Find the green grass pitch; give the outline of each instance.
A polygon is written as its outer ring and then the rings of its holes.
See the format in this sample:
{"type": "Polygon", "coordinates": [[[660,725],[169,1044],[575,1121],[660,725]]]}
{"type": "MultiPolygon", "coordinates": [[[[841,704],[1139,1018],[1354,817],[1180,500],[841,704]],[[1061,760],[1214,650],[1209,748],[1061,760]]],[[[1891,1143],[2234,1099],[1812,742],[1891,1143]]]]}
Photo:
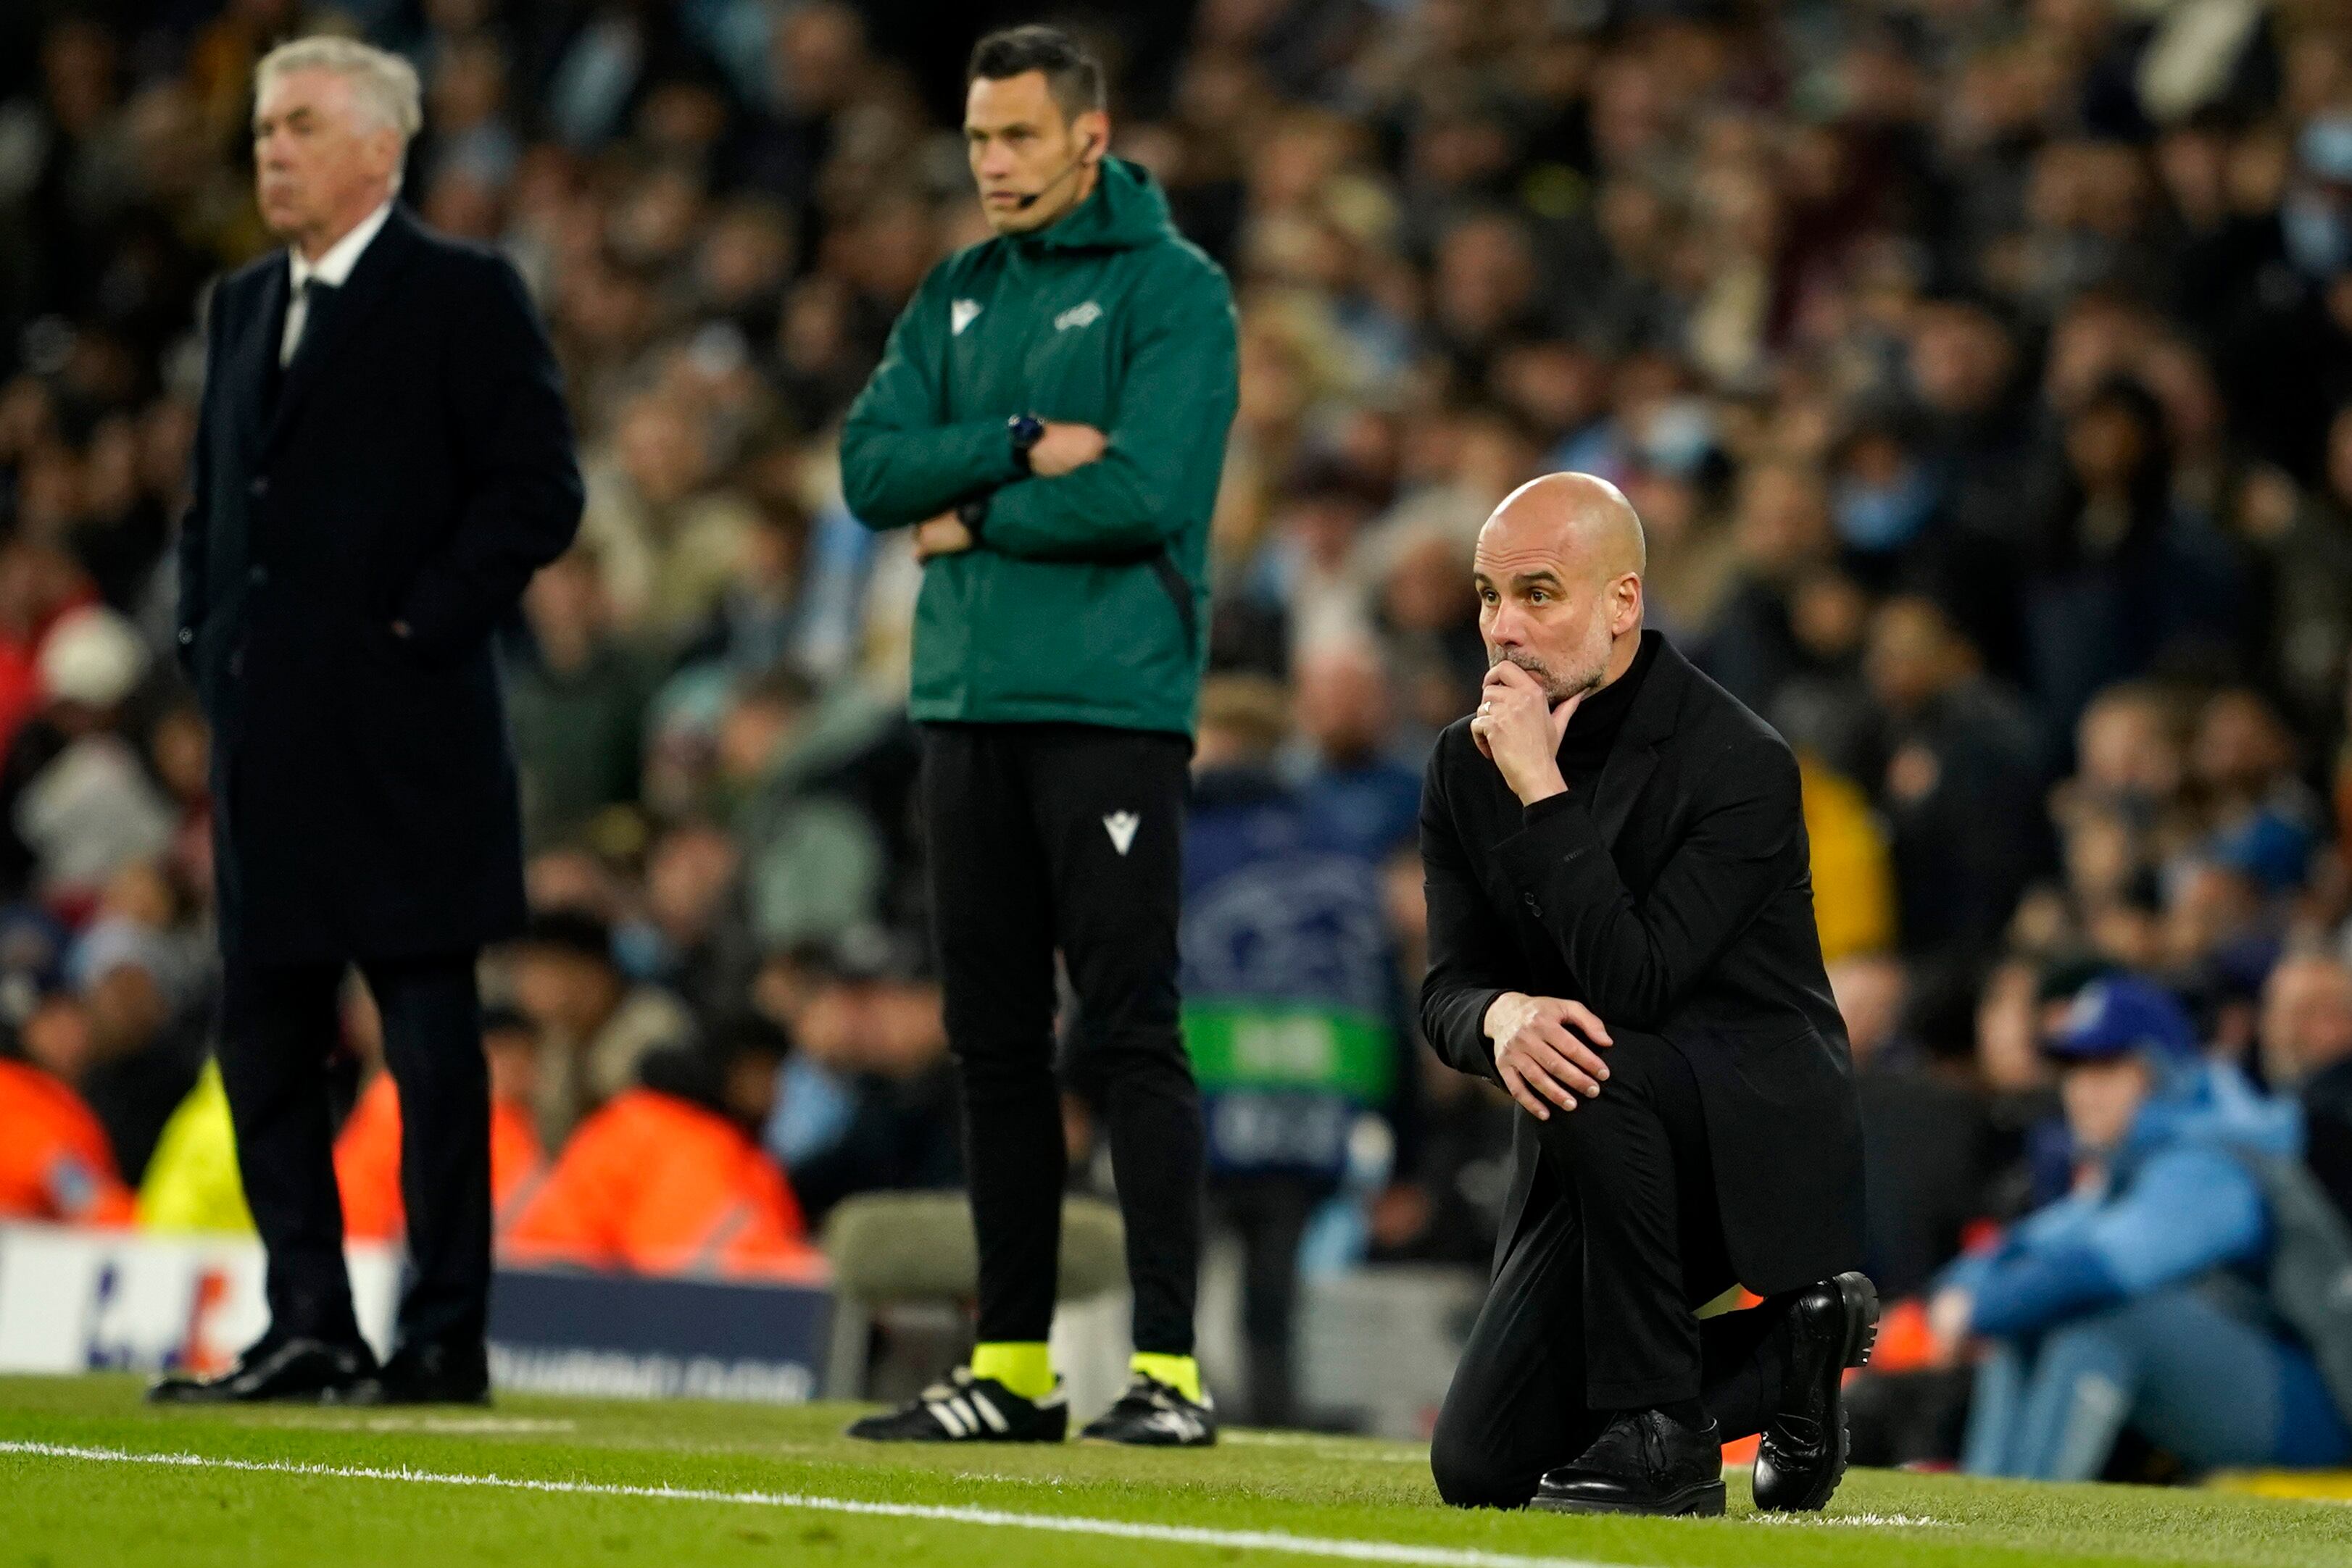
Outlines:
{"type": "Polygon", "coordinates": [[[1211,1568],[1218,1563],[1392,1563],[1434,1568],[1708,1568],[2179,1563],[2300,1567],[2352,1562],[2352,1507],[2191,1490],[2040,1486],[1867,1471],[1851,1474],[1827,1515],[1799,1523],[1755,1515],[1735,1474],[1731,1516],[1720,1521],[1595,1520],[1448,1511],[1438,1505],[1421,1448],[1367,1440],[1242,1432],[1212,1452],[1151,1453],[1097,1448],[878,1449],[838,1437],[845,1409],[504,1398],[492,1410],[149,1410],[125,1377],[0,1379],[0,1568],[283,1568],[546,1563],[561,1568],[915,1564],[927,1568],[1211,1568]]]}

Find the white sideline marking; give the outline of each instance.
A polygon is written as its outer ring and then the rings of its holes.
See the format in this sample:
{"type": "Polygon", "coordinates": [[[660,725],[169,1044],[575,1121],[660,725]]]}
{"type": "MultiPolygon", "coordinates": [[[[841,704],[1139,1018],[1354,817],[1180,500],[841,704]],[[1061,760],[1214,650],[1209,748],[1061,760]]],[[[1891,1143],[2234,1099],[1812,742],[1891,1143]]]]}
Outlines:
{"type": "Polygon", "coordinates": [[[1833,1515],[1823,1513],[1775,1513],[1759,1512],[1752,1517],[1749,1523],[1821,1527],[1849,1526],[1898,1528],[1944,1527],[1946,1521],[1930,1517],[1900,1513],[1884,1514],[1870,1512],[1833,1515]]]}
{"type": "Polygon", "coordinates": [[[184,1453],[163,1453],[0,1439],[0,1454],[97,1462],[394,1481],[562,1494],[626,1497],[761,1506],[1038,1531],[1432,1568],[1623,1568],[1593,1561],[1339,1538],[1317,1538],[1276,1531],[1228,1531],[963,1507],[880,1502],[803,1494],[708,1490],[557,1480],[285,1461],[246,1460],[184,1453]]]}

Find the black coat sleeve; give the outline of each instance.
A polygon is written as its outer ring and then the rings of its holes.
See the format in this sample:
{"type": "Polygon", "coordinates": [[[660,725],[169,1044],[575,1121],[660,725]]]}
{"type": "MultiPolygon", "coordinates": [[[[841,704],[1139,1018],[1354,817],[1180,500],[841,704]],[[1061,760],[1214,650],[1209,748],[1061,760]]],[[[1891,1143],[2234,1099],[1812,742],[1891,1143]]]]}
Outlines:
{"type": "Polygon", "coordinates": [[[466,269],[458,352],[454,355],[449,388],[465,472],[466,497],[458,520],[441,548],[420,566],[398,614],[416,649],[429,657],[454,656],[484,639],[518,600],[534,572],[570,547],[580,519],[584,495],[558,365],[520,277],[504,260],[485,259],[466,269]]]}
{"type": "Polygon", "coordinates": [[[175,620],[176,655],[184,671],[193,674],[195,639],[209,605],[205,570],[209,537],[211,471],[210,449],[220,394],[215,384],[221,372],[222,319],[226,307],[226,279],[215,283],[205,307],[205,361],[198,419],[191,460],[190,503],[182,517],[176,544],[177,602],[175,620]]]}
{"type": "Polygon", "coordinates": [[[1445,794],[1445,758],[1449,737],[1442,735],[1425,771],[1420,816],[1420,839],[1424,867],[1428,960],[1420,997],[1423,1032],[1441,1059],[1457,1070],[1500,1083],[1490,1044],[1483,1030],[1484,1018],[1496,998],[1512,988],[1507,966],[1513,941],[1490,905],[1462,839],[1445,794]]]}
{"type": "Polygon", "coordinates": [[[1609,1025],[1647,1030],[1659,1029],[1677,1002],[1790,879],[1786,850],[1802,832],[1800,774],[1794,756],[1783,746],[1760,738],[1720,751],[1698,780],[1685,833],[1639,903],[1628,893],[1590,811],[1568,794],[1552,797],[1526,810],[1523,828],[1495,849],[1507,876],[1522,894],[1583,988],[1580,999],[1609,1025]]]}

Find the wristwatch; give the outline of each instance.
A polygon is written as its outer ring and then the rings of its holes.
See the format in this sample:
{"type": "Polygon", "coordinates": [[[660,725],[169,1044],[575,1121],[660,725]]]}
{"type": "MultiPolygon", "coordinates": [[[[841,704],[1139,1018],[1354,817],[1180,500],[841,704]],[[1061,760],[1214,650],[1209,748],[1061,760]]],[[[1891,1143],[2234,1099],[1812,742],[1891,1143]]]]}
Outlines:
{"type": "Polygon", "coordinates": [[[958,506],[954,515],[964,526],[974,545],[980,543],[983,524],[989,509],[989,496],[982,495],[964,501],[958,506]]]}
{"type": "Polygon", "coordinates": [[[1045,436],[1045,423],[1034,414],[1024,413],[1012,416],[1007,423],[1012,452],[1016,467],[1025,476],[1031,472],[1030,455],[1032,448],[1045,436]]]}

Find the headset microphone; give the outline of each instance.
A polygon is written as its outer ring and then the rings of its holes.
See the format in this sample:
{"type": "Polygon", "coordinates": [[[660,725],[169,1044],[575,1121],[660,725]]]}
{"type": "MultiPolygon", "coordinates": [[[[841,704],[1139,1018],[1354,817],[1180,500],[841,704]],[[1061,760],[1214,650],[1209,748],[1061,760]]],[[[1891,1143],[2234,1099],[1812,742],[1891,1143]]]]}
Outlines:
{"type": "Polygon", "coordinates": [[[1087,143],[1064,169],[1034,192],[1021,194],[1016,199],[1016,206],[1023,211],[1030,209],[1047,193],[1087,165],[1087,157],[1096,150],[1097,142],[1090,137],[1087,143]]]}

